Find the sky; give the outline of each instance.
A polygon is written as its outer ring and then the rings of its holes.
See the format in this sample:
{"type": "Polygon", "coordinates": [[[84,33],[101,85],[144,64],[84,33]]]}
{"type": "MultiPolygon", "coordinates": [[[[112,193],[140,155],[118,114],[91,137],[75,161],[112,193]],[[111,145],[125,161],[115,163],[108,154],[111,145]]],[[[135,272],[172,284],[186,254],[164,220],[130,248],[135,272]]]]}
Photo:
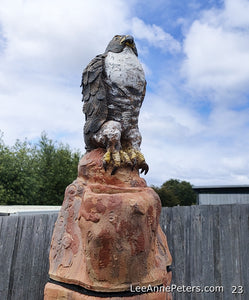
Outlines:
{"type": "Polygon", "coordinates": [[[143,140],[141,148],[150,167],[149,173],[144,177],[149,185],[160,185],[171,178],[187,181],[194,185],[240,185],[249,184],[249,13],[249,0],[147,0],[90,0],[1,0],[0,11],[0,128],[5,144],[12,146],[17,139],[37,142],[43,131],[52,139],[84,152],[83,130],[84,116],[82,112],[81,91],[80,85],[82,72],[92,58],[99,54],[103,53],[109,41],[117,34],[130,34],[134,36],[138,51],[139,59],[144,67],[147,83],[146,97],[140,112],[139,125],[143,140]]]}

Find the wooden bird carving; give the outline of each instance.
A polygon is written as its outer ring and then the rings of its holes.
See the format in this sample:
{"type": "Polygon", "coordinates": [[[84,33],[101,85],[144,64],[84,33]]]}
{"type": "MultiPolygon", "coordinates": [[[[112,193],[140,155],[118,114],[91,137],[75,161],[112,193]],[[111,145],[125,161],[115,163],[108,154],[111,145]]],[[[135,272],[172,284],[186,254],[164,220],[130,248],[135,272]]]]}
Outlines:
{"type": "Polygon", "coordinates": [[[106,170],[110,164],[113,175],[118,167],[127,165],[133,168],[141,169],[141,172],[147,173],[149,168],[142,153],[140,151],[140,147],[142,138],[138,127],[138,118],[141,106],[145,95],[146,85],[145,75],[141,64],[138,59],[136,46],[133,37],[129,35],[116,35],[109,43],[104,53],[96,56],[88,65],[84,70],[82,77],[83,111],[85,115],[84,136],[87,152],[97,148],[102,148],[106,149],[103,159],[103,165],[106,170]]]}

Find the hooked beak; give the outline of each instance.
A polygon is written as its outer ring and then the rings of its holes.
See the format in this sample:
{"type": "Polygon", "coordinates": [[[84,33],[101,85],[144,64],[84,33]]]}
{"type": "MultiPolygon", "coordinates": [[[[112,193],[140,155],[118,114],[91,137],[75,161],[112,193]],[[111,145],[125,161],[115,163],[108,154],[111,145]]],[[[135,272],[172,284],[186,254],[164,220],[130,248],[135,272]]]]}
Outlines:
{"type": "Polygon", "coordinates": [[[125,36],[121,39],[120,44],[124,44],[132,48],[134,48],[134,40],[132,36],[128,35],[125,36]]]}

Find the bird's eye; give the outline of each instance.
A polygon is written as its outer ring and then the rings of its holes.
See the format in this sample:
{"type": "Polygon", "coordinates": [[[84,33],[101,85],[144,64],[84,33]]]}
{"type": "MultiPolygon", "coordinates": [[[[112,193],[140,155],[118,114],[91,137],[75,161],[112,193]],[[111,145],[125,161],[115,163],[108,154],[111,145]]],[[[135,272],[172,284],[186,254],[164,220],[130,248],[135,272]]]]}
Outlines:
{"type": "Polygon", "coordinates": [[[120,35],[116,35],[115,38],[115,40],[119,40],[121,36],[120,35]]]}

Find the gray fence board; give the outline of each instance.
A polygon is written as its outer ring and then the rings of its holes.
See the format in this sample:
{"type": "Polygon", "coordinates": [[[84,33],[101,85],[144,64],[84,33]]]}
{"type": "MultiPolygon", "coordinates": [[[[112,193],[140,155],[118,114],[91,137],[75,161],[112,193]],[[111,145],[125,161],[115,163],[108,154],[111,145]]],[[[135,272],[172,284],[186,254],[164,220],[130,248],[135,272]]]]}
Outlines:
{"type": "Polygon", "coordinates": [[[7,299],[8,295],[9,288],[11,288],[11,274],[12,260],[15,247],[15,240],[16,232],[18,224],[18,218],[0,217],[0,254],[1,252],[0,259],[0,299],[7,299]]]}
{"type": "Polygon", "coordinates": [[[249,297],[249,237],[249,205],[240,206],[240,221],[239,225],[240,239],[239,237],[240,250],[239,254],[241,261],[240,267],[241,283],[244,288],[244,295],[247,295],[247,298],[240,298],[244,299],[248,299],[249,297]]]}
{"type": "MultiPolygon", "coordinates": [[[[185,293],[177,292],[173,293],[174,300],[193,300],[197,299],[212,300],[220,300],[249,299],[249,266],[248,262],[249,244],[249,205],[243,205],[199,206],[163,208],[160,221],[162,229],[166,233],[173,260],[173,272],[172,283],[178,286],[224,286],[224,292],[206,293],[185,293]],[[239,286],[243,286],[244,294],[232,294],[232,286],[239,286]]],[[[57,218],[57,213],[42,214],[11,216],[0,216],[0,300],[42,300],[44,287],[48,277],[48,258],[50,242],[54,225],[57,218]]]]}

